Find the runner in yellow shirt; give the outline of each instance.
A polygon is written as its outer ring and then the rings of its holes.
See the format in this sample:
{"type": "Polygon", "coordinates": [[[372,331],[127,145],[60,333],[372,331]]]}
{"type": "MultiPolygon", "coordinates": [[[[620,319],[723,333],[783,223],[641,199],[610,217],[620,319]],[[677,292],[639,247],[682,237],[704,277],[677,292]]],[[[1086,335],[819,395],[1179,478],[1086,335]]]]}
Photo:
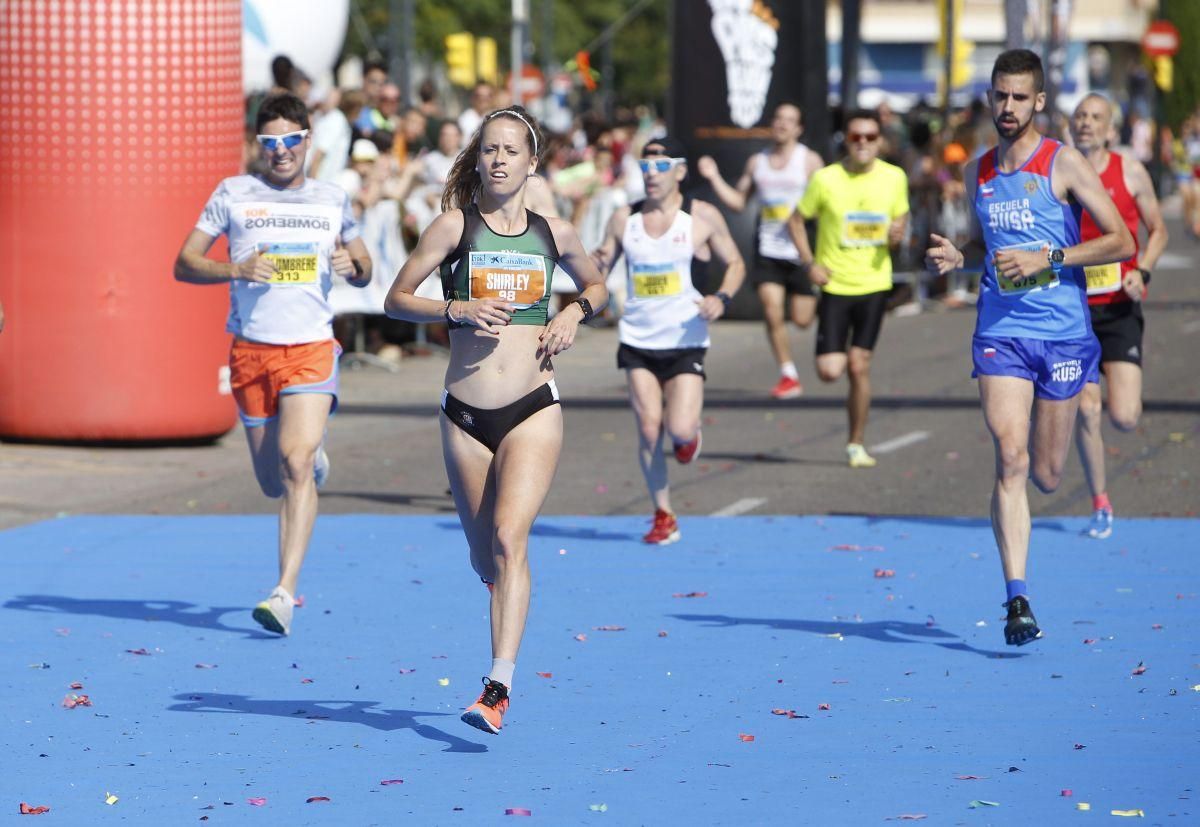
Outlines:
{"type": "Polygon", "coordinates": [[[847,151],[845,159],[816,171],[789,222],[789,230],[812,283],[821,287],[816,345],[816,370],[822,382],[834,382],[848,372],[850,385],[847,407],[849,422],[848,460],[850,467],[873,467],[876,461],[866,453],[863,443],[870,402],[870,365],[892,284],[890,249],[899,245],[906,230],[909,210],[906,174],[900,168],[878,159],[881,129],[877,113],[861,109],[850,114],[845,128],[847,151]],[[804,221],[815,218],[818,223],[815,259],[804,231],[804,221]]]}

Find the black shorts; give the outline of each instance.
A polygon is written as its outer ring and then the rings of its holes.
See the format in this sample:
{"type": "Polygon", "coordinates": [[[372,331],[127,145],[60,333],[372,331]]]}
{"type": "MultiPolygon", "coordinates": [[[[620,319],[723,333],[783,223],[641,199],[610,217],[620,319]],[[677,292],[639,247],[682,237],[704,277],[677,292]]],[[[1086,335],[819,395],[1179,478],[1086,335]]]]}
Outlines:
{"type": "Polygon", "coordinates": [[[869,350],[874,350],[882,324],[890,291],[885,291],[853,296],[836,295],[823,291],[820,298],[817,311],[819,320],[816,342],[816,355],[848,352],[847,344],[869,350]]]}
{"type": "Polygon", "coordinates": [[[622,343],[619,347],[617,355],[617,364],[620,369],[642,368],[652,372],[661,383],[681,374],[695,374],[705,379],[704,362],[707,348],[647,349],[638,348],[622,343]]]}
{"type": "Polygon", "coordinates": [[[815,292],[808,276],[808,268],[802,266],[798,263],[786,260],[771,258],[756,254],[753,265],[753,280],[755,285],[770,283],[783,285],[788,294],[814,296],[815,292]]]}
{"type": "Polygon", "coordinates": [[[442,411],[449,421],[495,453],[507,434],[535,413],[545,408],[559,403],[558,393],[555,383],[551,381],[535,389],[521,398],[505,406],[494,409],[482,409],[467,405],[445,391],[443,392],[442,411]]]}
{"type": "Polygon", "coordinates": [[[1094,333],[1101,346],[1101,362],[1126,362],[1141,366],[1144,325],[1144,318],[1140,302],[1129,301],[1090,306],[1091,318],[1094,333]]]}

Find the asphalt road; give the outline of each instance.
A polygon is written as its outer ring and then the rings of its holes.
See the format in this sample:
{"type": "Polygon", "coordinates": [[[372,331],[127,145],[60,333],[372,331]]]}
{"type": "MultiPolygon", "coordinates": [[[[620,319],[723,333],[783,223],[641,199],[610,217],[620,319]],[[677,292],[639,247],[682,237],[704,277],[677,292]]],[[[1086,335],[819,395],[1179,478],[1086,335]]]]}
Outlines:
{"type": "MultiPolygon", "coordinates": [[[[987,515],[992,480],[993,451],[982,421],[968,355],[975,309],[946,310],[933,305],[917,315],[890,315],[885,322],[873,365],[874,400],[866,444],[880,462],[874,470],[853,470],[844,465],[846,381],[824,386],[816,378],[811,361],[813,330],[792,332],[793,351],[807,392],[798,400],[778,402],[766,394],[776,378],[760,322],[718,322],[708,360],[703,455],[693,466],[670,465],[674,506],[683,514],[987,515]]],[[[117,448],[0,444],[0,528],[76,513],[271,513],[276,506],[257,492],[240,427],[209,447],[117,448]]],[[[1200,287],[1195,274],[1200,245],[1186,237],[1176,220],[1170,247],[1155,274],[1147,310],[1145,413],[1137,432],[1122,434],[1106,426],[1110,494],[1118,514],[1192,516],[1200,509],[1199,417],[1200,287]]],[[[452,513],[440,451],[437,411],[445,357],[407,358],[398,374],[371,368],[344,371],[340,411],[330,424],[329,447],[334,469],[320,503],[323,513],[452,513]]],[[[626,401],[623,374],[615,368],[616,330],[586,329],[574,349],[556,361],[566,417],[566,445],[544,514],[651,514],[652,510],[636,460],[634,421],[626,401]]],[[[1063,484],[1054,495],[1030,494],[1035,515],[1087,514],[1091,500],[1074,452],[1063,484]]]]}

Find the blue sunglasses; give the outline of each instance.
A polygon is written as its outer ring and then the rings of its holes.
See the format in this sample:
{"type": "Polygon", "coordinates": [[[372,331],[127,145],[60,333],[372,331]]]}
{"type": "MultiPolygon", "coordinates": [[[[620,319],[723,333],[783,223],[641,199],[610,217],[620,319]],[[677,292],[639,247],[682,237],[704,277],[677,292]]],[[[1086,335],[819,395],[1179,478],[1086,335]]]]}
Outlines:
{"type": "Polygon", "coordinates": [[[288,149],[292,149],[299,145],[307,135],[309,130],[305,129],[294,132],[287,133],[280,135],[266,135],[260,134],[256,136],[256,139],[263,148],[269,152],[274,152],[281,148],[288,149]]]}
{"type": "Polygon", "coordinates": [[[658,173],[666,173],[678,165],[686,162],[686,159],[680,158],[660,158],[656,159],[642,159],[638,161],[639,168],[644,175],[652,170],[658,173]]]}

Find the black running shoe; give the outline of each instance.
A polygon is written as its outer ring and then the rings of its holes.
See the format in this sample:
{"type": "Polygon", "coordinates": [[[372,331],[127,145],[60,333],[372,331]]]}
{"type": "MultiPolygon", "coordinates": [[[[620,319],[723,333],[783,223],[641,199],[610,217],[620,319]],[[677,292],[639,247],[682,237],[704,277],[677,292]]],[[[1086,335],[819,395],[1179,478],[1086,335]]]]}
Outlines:
{"type": "Polygon", "coordinates": [[[1038,626],[1026,597],[1019,595],[1003,605],[1007,608],[1007,620],[1005,628],[1005,640],[1008,645],[1022,646],[1032,642],[1042,637],[1042,633],[1038,626]]]}

